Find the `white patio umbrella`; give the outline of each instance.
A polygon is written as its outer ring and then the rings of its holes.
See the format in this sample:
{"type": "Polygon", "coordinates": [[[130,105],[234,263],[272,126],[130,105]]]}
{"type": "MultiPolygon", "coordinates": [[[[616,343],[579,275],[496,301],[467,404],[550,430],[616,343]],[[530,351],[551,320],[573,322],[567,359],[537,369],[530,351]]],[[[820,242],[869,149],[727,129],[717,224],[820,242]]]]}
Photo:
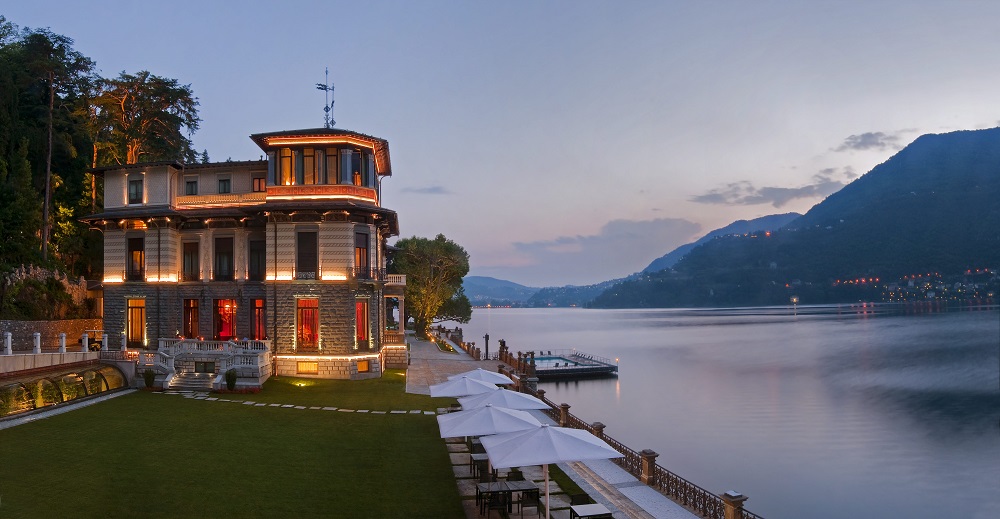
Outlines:
{"type": "Polygon", "coordinates": [[[610,447],[603,441],[585,430],[550,426],[546,424],[538,428],[518,432],[481,437],[481,442],[487,453],[491,465],[496,468],[505,468],[532,465],[542,465],[545,479],[545,501],[547,514],[549,509],[549,490],[548,464],[597,459],[619,458],[624,456],[610,447]]]}
{"type": "Polygon", "coordinates": [[[429,386],[431,397],[457,397],[473,395],[496,391],[497,385],[465,377],[460,377],[437,384],[429,386]]]}
{"type": "Polygon", "coordinates": [[[503,407],[522,410],[533,409],[550,409],[549,405],[537,398],[527,394],[505,389],[498,389],[495,391],[479,394],[458,399],[463,409],[470,409],[484,406],[488,404],[498,407],[503,407]]]}
{"type": "Polygon", "coordinates": [[[524,411],[486,405],[482,407],[437,416],[442,438],[447,438],[463,436],[478,436],[516,432],[541,427],[541,423],[532,415],[524,411]]]}
{"type": "Polygon", "coordinates": [[[481,368],[478,368],[467,372],[448,377],[450,380],[464,376],[472,379],[479,380],[496,384],[513,384],[513,380],[505,375],[501,374],[501,373],[489,371],[481,368]]]}

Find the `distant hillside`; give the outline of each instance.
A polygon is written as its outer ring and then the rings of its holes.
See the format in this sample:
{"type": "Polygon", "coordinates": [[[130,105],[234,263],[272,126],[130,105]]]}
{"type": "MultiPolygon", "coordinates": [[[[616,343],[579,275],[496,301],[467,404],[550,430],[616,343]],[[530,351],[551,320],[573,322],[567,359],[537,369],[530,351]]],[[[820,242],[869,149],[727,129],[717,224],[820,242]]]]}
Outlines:
{"type": "Polygon", "coordinates": [[[741,235],[759,231],[778,230],[802,215],[798,213],[791,212],[782,214],[770,215],[750,220],[738,220],[724,227],[712,231],[696,241],[680,246],[663,256],[652,261],[642,272],[647,273],[656,272],[672,267],[694,248],[717,237],[728,235],[741,235]]]}
{"type": "Polygon", "coordinates": [[[622,280],[618,279],[585,286],[575,286],[571,285],[560,287],[550,287],[542,288],[529,299],[526,304],[531,307],[556,307],[587,306],[595,297],[622,280]]]}
{"type": "Polygon", "coordinates": [[[476,276],[466,276],[463,280],[463,285],[466,295],[474,306],[483,306],[487,304],[502,306],[523,304],[537,292],[540,288],[528,287],[515,283],[490,277],[476,276]]]}
{"type": "Polygon", "coordinates": [[[778,232],[743,237],[727,236],[711,240],[691,250],[671,271],[650,274],[618,284],[595,299],[595,307],[716,306],[787,304],[790,293],[801,297],[802,304],[845,301],[858,296],[856,289],[847,290],[838,280],[846,278],[874,278],[889,280],[916,273],[960,273],[966,270],[1000,265],[1000,128],[921,136],[894,156],[816,206],[778,232]]]}

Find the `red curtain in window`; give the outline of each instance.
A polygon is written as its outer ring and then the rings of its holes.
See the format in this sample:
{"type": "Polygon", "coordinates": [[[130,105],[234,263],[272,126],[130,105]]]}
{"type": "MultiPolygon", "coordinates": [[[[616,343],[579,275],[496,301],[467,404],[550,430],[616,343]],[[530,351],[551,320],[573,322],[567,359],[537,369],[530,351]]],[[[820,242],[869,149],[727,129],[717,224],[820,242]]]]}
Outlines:
{"type": "Polygon", "coordinates": [[[299,349],[315,349],[318,345],[318,299],[298,299],[298,320],[297,341],[299,349]]]}
{"type": "Polygon", "coordinates": [[[356,301],[356,338],[358,343],[367,342],[368,338],[368,302],[359,300],[360,301],[356,301]]]}

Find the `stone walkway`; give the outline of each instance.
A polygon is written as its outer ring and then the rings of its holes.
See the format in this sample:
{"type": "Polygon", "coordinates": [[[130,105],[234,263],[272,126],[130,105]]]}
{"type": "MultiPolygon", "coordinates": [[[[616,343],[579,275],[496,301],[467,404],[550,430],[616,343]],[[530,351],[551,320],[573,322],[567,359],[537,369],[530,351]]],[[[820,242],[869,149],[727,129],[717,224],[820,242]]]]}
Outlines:
{"type": "MultiPolygon", "coordinates": [[[[686,519],[699,517],[638,480],[611,460],[592,461],[557,464],[560,468],[592,498],[612,511],[615,518],[631,518],[686,519]]],[[[478,368],[497,371],[498,361],[476,361],[456,347],[456,353],[442,352],[432,343],[415,339],[409,335],[411,361],[407,374],[407,393],[429,394],[428,386],[445,381],[449,376],[478,368]]],[[[481,519],[475,500],[476,480],[471,472],[468,447],[462,438],[447,438],[446,442],[467,519],[481,519]]],[[[565,519],[569,517],[569,496],[550,480],[551,519],[565,519]]],[[[544,502],[544,480],[541,466],[521,467],[525,479],[533,481],[541,488],[544,502]]],[[[553,420],[541,411],[528,411],[543,423],[555,424],[553,420]]],[[[525,515],[538,517],[534,509],[528,508],[525,515]]],[[[503,477],[507,470],[501,470],[499,475],[503,477]]]]}

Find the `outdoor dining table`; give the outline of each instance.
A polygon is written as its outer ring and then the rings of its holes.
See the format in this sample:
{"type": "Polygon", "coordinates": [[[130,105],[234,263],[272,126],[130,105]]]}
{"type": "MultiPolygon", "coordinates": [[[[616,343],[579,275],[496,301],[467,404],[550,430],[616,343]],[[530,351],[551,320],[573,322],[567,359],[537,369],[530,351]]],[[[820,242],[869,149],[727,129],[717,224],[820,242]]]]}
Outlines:
{"type": "Polygon", "coordinates": [[[598,503],[592,504],[574,505],[570,507],[570,519],[581,518],[609,518],[613,517],[611,511],[603,505],[598,503]]]}
{"type": "MultiPolygon", "coordinates": [[[[541,489],[532,481],[525,480],[517,481],[507,481],[506,483],[508,488],[511,493],[518,492],[519,500],[519,503],[522,498],[521,494],[526,491],[537,491],[541,489]]],[[[509,500],[508,513],[512,512],[512,500],[509,500]]]]}
{"type": "Polygon", "coordinates": [[[506,500],[508,508],[508,514],[512,509],[510,496],[511,492],[508,482],[502,481],[496,481],[492,482],[477,483],[477,502],[479,505],[480,515],[482,515],[487,507],[492,494],[499,494],[508,496],[506,500]]]}
{"type": "Polygon", "coordinates": [[[488,455],[485,453],[472,453],[470,456],[470,472],[477,477],[487,469],[488,455]]]}

